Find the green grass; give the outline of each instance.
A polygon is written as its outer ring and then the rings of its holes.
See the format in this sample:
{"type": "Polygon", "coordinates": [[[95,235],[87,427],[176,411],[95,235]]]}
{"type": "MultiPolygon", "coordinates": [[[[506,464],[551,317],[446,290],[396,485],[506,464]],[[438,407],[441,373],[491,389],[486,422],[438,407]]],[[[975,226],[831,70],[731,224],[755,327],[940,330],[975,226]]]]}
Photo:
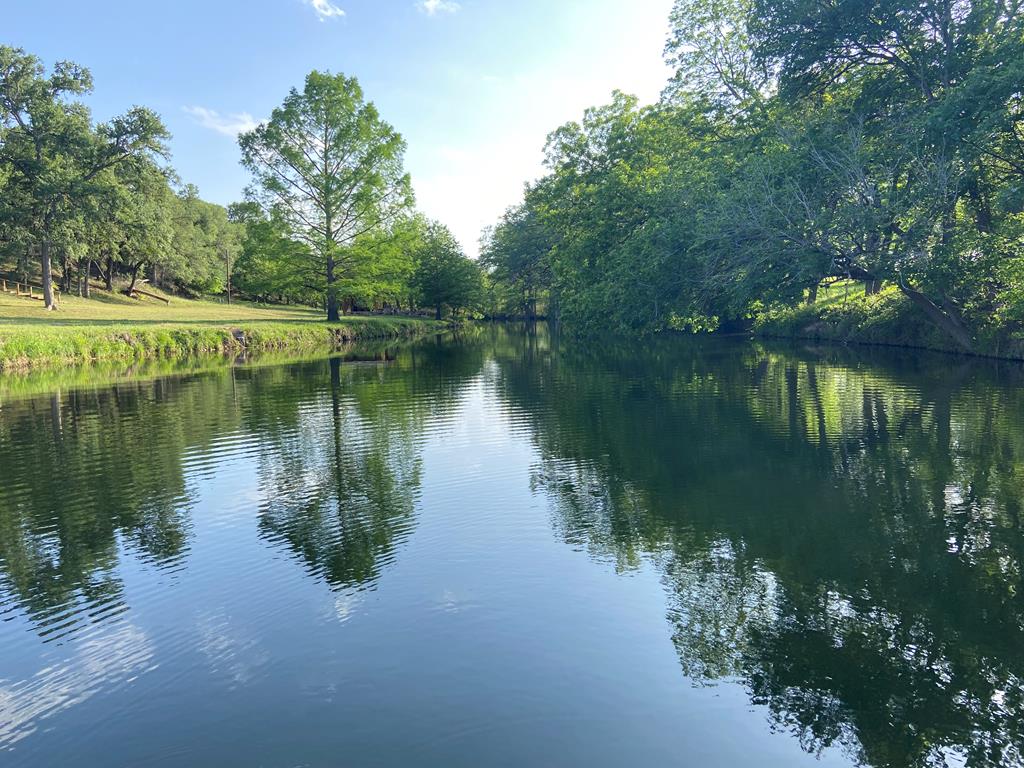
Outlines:
{"type": "Polygon", "coordinates": [[[865,286],[863,282],[850,280],[844,280],[827,285],[823,285],[819,287],[815,305],[820,308],[840,306],[849,302],[865,299],[865,286]]]}
{"type": "MultiPolygon", "coordinates": [[[[58,311],[46,312],[41,301],[0,292],[0,328],[7,324],[72,325],[122,324],[223,323],[250,321],[308,322],[322,320],[322,313],[306,307],[261,306],[243,302],[227,303],[215,301],[190,300],[167,296],[155,289],[147,287],[149,291],[169,299],[169,304],[150,299],[135,300],[118,293],[96,290],[92,299],[84,299],[74,296],[61,297],[58,311]]],[[[34,295],[40,296],[37,288],[34,295]]]]}
{"type": "Polygon", "coordinates": [[[433,321],[416,318],[373,316],[353,316],[333,325],[323,321],[321,313],[307,308],[263,307],[249,304],[173,299],[168,305],[152,300],[142,302],[103,292],[94,300],[65,296],[58,311],[46,312],[39,301],[0,292],[0,370],[22,369],[99,362],[124,362],[151,359],[218,355],[270,350],[300,352],[332,348],[353,341],[414,336],[444,327],[433,321]]]}
{"type": "MultiPolygon", "coordinates": [[[[821,288],[813,305],[768,307],[755,318],[755,336],[808,339],[854,344],[865,344],[917,348],[962,353],[961,348],[927,319],[923,312],[893,285],[886,285],[877,295],[866,295],[862,283],[834,284],[827,293],[821,288]]],[[[994,333],[988,329],[979,329],[975,353],[979,355],[1015,359],[1024,359],[1024,338],[1012,332],[994,333]]]]}
{"type": "Polygon", "coordinates": [[[756,318],[755,333],[759,335],[822,340],[849,343],[875,344],[953,350],[953,345],[893,286],[886,286],[878,295],[866,295],[862,285],[841,283],[832,286],[828,292],[819,289],[818,301],[811,305],[770,307],[756,318]]]}

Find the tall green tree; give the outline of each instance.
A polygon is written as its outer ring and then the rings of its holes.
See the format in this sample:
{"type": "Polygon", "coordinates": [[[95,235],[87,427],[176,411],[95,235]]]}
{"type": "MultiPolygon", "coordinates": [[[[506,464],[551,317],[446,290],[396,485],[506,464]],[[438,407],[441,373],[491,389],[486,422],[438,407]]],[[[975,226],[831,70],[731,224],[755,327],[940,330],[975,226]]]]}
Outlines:
{"type": "Polygon", "coordinates": [[[164,154],[168,133],[157,116],[148,109],[136,107],[106,123],[93,127],[88,109],[70,98],[92,91],[92,79],[88,70],[71,62],[58,62],[48,77],[39,59],[18,49],[0,45],[0,127],[3,131],[0,143],[0,165],[9,166],[12,182],[29,202],[18,212],[23,224],[36,233],[45,305],[47,309],[54,309],[51,255],[57,234],[68,218],[76,216],[75,207],[97,193],[97,177],[105,171],[133,158],[164,154]]]}
{"type": "Polygon", "coordinates": [[[356,280],[366,267],[355,244],[372,233],[386,229],[412,205],[411,183],[402,165],[406,143],[391,125],[382,120],[375,106],[365,100],[357,79],[313,71],[307,76],[303,90],[293,89],[267,122],[240,137],[244,166],[252,172],[255,182],[250,190],[251,198],[286,222],[293,236],[308,246],[324,285],[328,321],[339,320],[341,301],[338,282],[356,280]]]}

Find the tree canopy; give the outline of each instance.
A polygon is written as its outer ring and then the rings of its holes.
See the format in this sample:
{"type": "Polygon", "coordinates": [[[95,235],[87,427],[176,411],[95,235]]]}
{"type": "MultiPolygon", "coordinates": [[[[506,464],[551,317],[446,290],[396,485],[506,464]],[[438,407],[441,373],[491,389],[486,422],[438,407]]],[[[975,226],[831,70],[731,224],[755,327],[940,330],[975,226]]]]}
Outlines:
{"type": "Polygon", "coordinates": [[[666,58],[676,71],[658,103],[645,108],[623,93],[550,134],[546,151],[548,174],[528,187],[522,204],[505,215],[484,241],[490,276],[515,296],[536,292],[549,311],[582,331],[599,326],[640,333],[683,327],[702,329],[747,322],[771,306],[792,306],[815,296],[818,286],[837,280],[861,280],[870,294],[890,286],[957,347],[976,351],[980,341],[1014,335],[1024,314],[1022,273],[1024,134],[1024,16],[1019,5],[989,0],[941,0],[808,3],[803,0],[679,0],[673,8],[666,58]]]}
{"type": "Polygon", "coordinates": [[[8,227],[26,232],[20,239],[38,246],[45,304],[48,309],[54,308],[50,255],[55,245],[70,250],[70,241],[81,227],[80,210],[103,192],[103,173],[133,161],[142,162],[150,157],[164,155],[167,131],[155,113],[138,106],[104,124],[93,126],[88,108],[70,98],[92,91],[92,79],[88,70],[70,62],[58,62],[48,77],[39,59],[20,50],[2,45],[0,53],[0,162],[8,168],[7,182],[22,202],[8,210],[8,227]]]}

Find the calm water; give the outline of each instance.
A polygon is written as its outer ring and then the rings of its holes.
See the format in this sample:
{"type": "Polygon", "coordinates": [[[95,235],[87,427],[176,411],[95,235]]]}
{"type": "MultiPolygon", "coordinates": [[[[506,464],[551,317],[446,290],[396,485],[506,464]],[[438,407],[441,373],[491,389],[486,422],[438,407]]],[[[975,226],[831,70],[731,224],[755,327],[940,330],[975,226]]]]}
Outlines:
{"type": "Polygon", "coordinates": [[[955,358],[667,340],[601,350],[500,328],[394,350],[382,361],[350,359],[214,372],[0,400],[0,764],[16,766],[891,766],[1016,766],[1024,763],[1024,393],[1021,369],[968,363],[955,358]]]}

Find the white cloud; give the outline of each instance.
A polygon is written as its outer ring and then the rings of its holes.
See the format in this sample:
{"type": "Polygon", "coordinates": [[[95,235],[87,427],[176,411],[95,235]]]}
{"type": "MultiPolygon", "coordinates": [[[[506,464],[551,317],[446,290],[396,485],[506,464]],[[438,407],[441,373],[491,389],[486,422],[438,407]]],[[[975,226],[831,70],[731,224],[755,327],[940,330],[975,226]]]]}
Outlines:
{"type": "Polygon", "coordinates": [[[429,16],[433,16],[442,13],[455,13],[461,8],[460,4],[451,0],[421,0],[416,4],[420,10],[429,16]]]}
{"type": "MultiPolygon", "coordinates": [[[[345,16],[345,11],[327,0],[303,0],[304,3],[312,8],[322,22],[330,18],[342,17],[345,16]]],[[[436,0],[438,3],[442,0],[436,0]]]]}
{"type": "Polygon", "coordinates": [[[254,129],[260,123],[248,112],[222,114],[214,110],[199,106],[187,106],[183,108],[199,125],[233,138],[244,132],[254,129]]]}
{"type": "Polygon", "coordinates": [[[224,613],[215,614],[203,612],[197,615],[195,626],[198,633],[198,647],[206,656],[212,670],[215,674],[229,678],[234,685],[244,685],[256,678],[260,670],[270,659],[270,655],[255,636],[247,633],[224,613]]]}

